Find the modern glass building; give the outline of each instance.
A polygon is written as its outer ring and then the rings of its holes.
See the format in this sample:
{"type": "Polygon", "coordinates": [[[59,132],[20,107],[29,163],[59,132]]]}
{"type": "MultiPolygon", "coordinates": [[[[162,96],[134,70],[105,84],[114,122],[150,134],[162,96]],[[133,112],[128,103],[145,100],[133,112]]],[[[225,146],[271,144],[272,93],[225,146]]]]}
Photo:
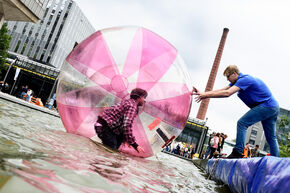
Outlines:
{"type": "Polygon", "coordinates": [[[28,22],[9,21],[8,24],[9,33],[12,37],[10,45],[9,51],[26,56],[30,59],[56,68],[56,69],[60,69],[66,57],[71,51],[76,43],[79,43],[90,35],[95,32],[94,28],[77,5],[73,0],[49,0],[46,7],[43,19],[35,24],[28,22]]]}

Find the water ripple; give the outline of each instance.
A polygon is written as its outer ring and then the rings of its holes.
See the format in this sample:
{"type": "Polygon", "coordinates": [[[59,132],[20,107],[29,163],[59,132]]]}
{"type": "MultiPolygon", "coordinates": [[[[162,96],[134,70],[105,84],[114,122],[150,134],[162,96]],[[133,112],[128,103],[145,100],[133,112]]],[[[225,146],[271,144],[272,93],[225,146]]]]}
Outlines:
{"type": "Polygon", "coordinates": [[[59,118],[19,105],[0,99],[0,175],[2,186],[0,182],[0,192],[93,192],[165,192],[216,192],[219,187],[215,182],[207,180],[197,168],[190,162],[166,154],[160,153],[153,157],[145,159],[130,156],[117,152],[95,143],[86,138],[72,134],[66,133],[59,118]]]}

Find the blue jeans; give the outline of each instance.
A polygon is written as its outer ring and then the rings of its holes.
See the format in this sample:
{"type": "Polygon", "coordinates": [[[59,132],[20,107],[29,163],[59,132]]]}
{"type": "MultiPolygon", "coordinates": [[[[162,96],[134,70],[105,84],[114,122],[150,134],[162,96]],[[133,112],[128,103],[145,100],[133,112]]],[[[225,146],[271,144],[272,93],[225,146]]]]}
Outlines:
{"type": "Polygon", "coordinates": [[[207,158],[211,151],[210,146],[209,144],[208,146],[204,156],[204,159],[208,159],[207,158]]]}
{"type": "Polygon", "coordinates": [[[260,121],[261,121],[264,131],[266,139],[270,147],[270,154],[273,156],[280,157],[279,149],[276,136],[276,124],[277,118],[279,111],[279,106],[271,108],[269,107],[265,107],[261,104],[257,106],[248,111],[245,115],[240,118],[237,124],[237,133],[235,149],[240,153],[242,154],[244,149],[246,135],[247,129],[250,126],[260,121]]]}

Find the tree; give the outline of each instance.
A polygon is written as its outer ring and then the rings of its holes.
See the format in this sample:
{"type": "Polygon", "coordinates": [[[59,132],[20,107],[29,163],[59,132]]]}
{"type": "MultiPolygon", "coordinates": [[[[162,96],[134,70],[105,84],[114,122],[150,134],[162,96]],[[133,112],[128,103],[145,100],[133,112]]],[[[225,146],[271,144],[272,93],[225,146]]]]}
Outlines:
{"type": "Polygon", "coordinates": [[[1,74],[3,69],[7,69],[7,65],[6,67],[5,63],[8,56],[8,51],[10,43],[11,37],[8,33],[7,23],[4,23],[1,29],[0,30],[0,76],[1,74]]]}
{"type": "MultiPolygon", "coordinates": [[[[279,139],[279,146],[280,156],[283,157],[290,157],[290,145],[289,134],[284,132],[283,137],[280,141],[279,139]],[[285,140],[282,139],[284,138],[285,140]]],[[[279,125],[279,129],[283,129],[283,131],[285,131],[285,127],[289,125],[290,121],[290,119],[286,116],[282,115],[280,118],[279,125]]]]}
{"type": "Polygon", "coordinates": [[[279,128],[285,128],[288,124],[289,126],[290,120],[287,116],[283,115],[280,117],[279,126],[279,128]]]}

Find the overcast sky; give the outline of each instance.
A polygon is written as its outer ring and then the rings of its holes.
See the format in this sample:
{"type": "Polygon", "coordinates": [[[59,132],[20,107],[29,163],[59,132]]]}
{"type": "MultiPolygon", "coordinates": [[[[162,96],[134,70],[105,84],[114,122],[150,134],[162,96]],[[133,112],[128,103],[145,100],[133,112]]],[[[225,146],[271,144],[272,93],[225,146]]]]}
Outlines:
{"type": "MultiPolygon", "coordinates": [[[[234,0],[206,0],[202,1],[192,0],[75,0],[96,30],[117,26],[128,25],[135,25],[145,27],[160,35],[176,47],[183,58],[190,73],[192,84],[202,91],[205,89],[210,72],[222,34],[223,28],[228,27],[229,31],[214,88],[216,89],[225,87],[228,83],[223,74],[224,69],[231,64],[237,65],[242,73],[249,74],[260,78],[267,84],[282,108],[290,109],[290,93],[289,88],[290,66],[290,0],[234,0]]],[[[248,109],[235,94],[229,98],[217,99],[211,99],[207,114],[208,120],[207,124],[211,130],[227,133],[232,140],[236,135],[236,122],[248,109]]],[[[200,104],[193,103],[190,116],[195,118],[200,104]]]]}

